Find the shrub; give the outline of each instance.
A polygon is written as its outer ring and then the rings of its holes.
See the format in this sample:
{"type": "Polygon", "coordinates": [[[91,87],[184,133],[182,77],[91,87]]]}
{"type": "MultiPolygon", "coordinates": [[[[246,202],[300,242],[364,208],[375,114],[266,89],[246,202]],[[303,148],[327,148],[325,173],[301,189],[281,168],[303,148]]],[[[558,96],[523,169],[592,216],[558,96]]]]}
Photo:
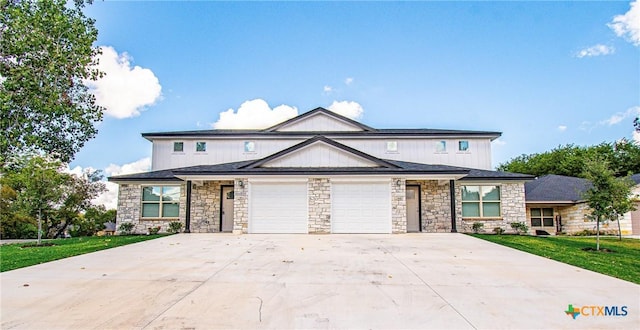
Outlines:
{"type": "Polygon", "coordinates": [[[476,233],[477,233],[483,228],[484,224],[480,222],[474,222],[472,226],[473,232],[476,233]]]}
{"type": "Polygon", "coordinates": [[[159,232],[161,228],[160,226],[155,226],[157,227],[150,227],[149,226],[148,231],[150,235],[155,235],[159,233],[157,232],[159,232]]]}
{"type": "Polygon", "coordinates": [[[181,222],[173,221],[175,222],[170,222],[169,225],[168,232],[172,234],[178,233],[181,231],[182,227],[182,223],[181,222]]]}
{"type": "Polygon", "coordinates": [[[526,224],[519,222],[514,222],[510,224],[511,228],[513,228],[516,232],[517,234],[521,234],[521,233],[525,234],[527,233],[529,228],[528,227],[526,224]]]}
{"type": "Polygon", "coordinates": [[[134,224],[129,222],[124,223],[120,224],[119,229],[120,234],[125,235],[131,235],[134,227],[134,224]]]}
{"type": "Polygon", "coordinates": [[[494,229],[493,227],[493,232],[498,235],[502,235],[504,233],[504,229],[500,227],[495,227],[494,229]]]}

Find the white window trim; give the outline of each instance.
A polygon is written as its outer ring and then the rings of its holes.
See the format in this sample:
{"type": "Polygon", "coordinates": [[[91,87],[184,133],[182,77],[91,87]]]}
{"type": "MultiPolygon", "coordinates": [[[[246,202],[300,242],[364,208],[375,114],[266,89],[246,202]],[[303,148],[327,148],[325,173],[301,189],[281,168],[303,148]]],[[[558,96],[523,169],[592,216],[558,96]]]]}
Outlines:
{"type": "Polygon", "coordinates": [[[502,186],[499,184],[479,184],[473,185],[461,185],[460,188],[461,208],[463,203],[468,202],[475,203],[479,203],[479,207],[480,217],[465,217],[462,213],[461,209],[461,215],[463,219],[468,220],[498,220],[503,219],[502,204],[502,186]],[[485,217],[483,214],[482,187],[498,187],[500,192],[500,196],[499,200],[495,200],[487,201],[488,203],[492,203],[498,202],[499,206],[500,216],[493,216],[485,217]],[[479,200],[462,200],[462,190],[464,186],[475,187],[480,187],[479,200]]]}
{"type": "Polygon", "coordinates": [[[176,187],[180,188],[180,197],[182,197],[182,185],[156,185],[150,184],[148,185],[141,185],[140,189],[141,193],[140,198],[140,219],[145,220],[155,220],[176,219],[180,219],[179,215],[176,217],[163,217],[162,212],[163,204],[177,204],[180,208],[180,198],[178,201],[174,202],[166,202],[162,201],[162,188],[167,187],[176,187]],[[161,192],[159,201],[144,201],[144,195],[143,191],[145,187],[160,187],[161,192]],[[159,211],[157,217],[143,217],[143,204],[159,204],[159,211]]]}

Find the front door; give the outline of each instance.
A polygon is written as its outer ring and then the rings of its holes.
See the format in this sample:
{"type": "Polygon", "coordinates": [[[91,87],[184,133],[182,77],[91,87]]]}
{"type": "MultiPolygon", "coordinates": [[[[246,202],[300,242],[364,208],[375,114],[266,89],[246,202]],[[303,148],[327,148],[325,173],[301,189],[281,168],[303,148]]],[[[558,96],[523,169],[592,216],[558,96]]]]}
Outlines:
{"type": "Polygon", "coordinates": [[[234,186],[223,186],[221,196],[222,201],[221,216],[221,232],[232,232],[233,228],[234,216],[234,186]]]}
{"type": "Polygon", "coordinates": [[[406,198],[407,220],[407,232],[420,232],[420,202],[420,186],[406,186],[406,198]]]}

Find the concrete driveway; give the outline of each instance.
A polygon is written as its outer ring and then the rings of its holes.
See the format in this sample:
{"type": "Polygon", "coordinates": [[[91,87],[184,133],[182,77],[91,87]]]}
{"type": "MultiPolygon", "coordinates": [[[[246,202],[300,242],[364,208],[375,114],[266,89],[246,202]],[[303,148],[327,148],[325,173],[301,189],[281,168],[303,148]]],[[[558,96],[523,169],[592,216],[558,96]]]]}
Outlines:
{"type": "Polygon", "coordinates": [[[636,328],[640,321],[640,286],[631,283],[534,256],[460,234],[350,235],[267,235],[181,234],[8,272],[0,274],[1,292],[1,329],[50,329],[132,329],[293,328],[532,328],[636,328]],[[565,313],[570,303],[575,307],[592,306],[617,306],[618,315],[626,305],[626,316],[603,316],[579,315],[574,319],[565,313]]]}

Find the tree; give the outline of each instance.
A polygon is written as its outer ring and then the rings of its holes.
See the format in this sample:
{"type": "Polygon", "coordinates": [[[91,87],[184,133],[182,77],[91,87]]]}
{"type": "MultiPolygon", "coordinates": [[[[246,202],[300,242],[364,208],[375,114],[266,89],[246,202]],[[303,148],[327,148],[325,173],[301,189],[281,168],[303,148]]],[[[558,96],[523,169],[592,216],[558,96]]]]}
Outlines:
{"type": "Polygon", "coordinates": [[[602,143],[598,145],[585,147],[577,146],[571,144],[563,146],[559,146],[547,152],[536,154],[522,155],[498,166],[498,170],[527,174],[538,176],[549,174],[553,174],[578,177],[584,177],[584,172],[585,162],[594,157],[600,157],[608,161],[616,177],[623,177],[631,174],[640,173],[640,145],[638,145],[624,140],[613,143],[602,143]]]}
{"type": "Polygon", "coordinates": [[[108,210],[103,206],[99,206],[92,206],[86,210],[84,214],[80,214],[78,221],[74,223],[73,228],[70,232],[72,236],[93,236],[99,231],[105,229],[105,223],[110,222],[116,222],[116,210],[112,209],[108,210]]]}
{"type": "Polygon", "coordinates": [[[628,212],[634,210],[633,200],[630,198],[631,188],[635,183],[629,178],[616,178],[613,171],[609,167],[609,162],[603,158],[597,157],[585,161],[585,166],[584,177],[591,181],[592,187],[586,191],[584,196],[587,203],[592,210],[592,215],[596,221],[597,243],[596,251],[600,249],[600,242],[599,238],[600,234],[599,225],[602,220],[617,220],[619,229],[619,217],[628,212]]]}
{"type": "Polygon", "coordinates": [[[98,32],[94,25],[94,20],[85,16],[82,11],[84,0],[75,0],[75,5],[67,6],[67,0],[0,0],[0,132],[0,165],[4,163],[11,154],[35,151],[51,155],[65,162],[70,161],[81,147],[98,132],[94,124],[101,121],[103,108],[95,104],[95,99],[83,82],[98,79],[102,74],[96,67],[95,55],[99,54],[99,48],[91,46],[97,39],[98,32]]]}
{"type": "Polygon", "coordinates": [[[100,181],[102,177],[99,171],[86,171],[80,176],[65,172],[61,161],[48,159],[40,156],[22,156],[15,159],[6,166],[0,179],[3,189],[10,189],[15,193],[14,197],[9,190],[5,199],[3,196],[3,202],[7,203],[7,214],[3,216],[3,228],[7,228],[6,232],[10,232],[10,223],[16,219],[24,219],[33,224],[38,219],[42,220],[43,235],[53,238],[59,237],[67,230],[68,226],[78,222],[81,214],[92,207],[91,200],[106,189],[104,183],[100,181]]]}

